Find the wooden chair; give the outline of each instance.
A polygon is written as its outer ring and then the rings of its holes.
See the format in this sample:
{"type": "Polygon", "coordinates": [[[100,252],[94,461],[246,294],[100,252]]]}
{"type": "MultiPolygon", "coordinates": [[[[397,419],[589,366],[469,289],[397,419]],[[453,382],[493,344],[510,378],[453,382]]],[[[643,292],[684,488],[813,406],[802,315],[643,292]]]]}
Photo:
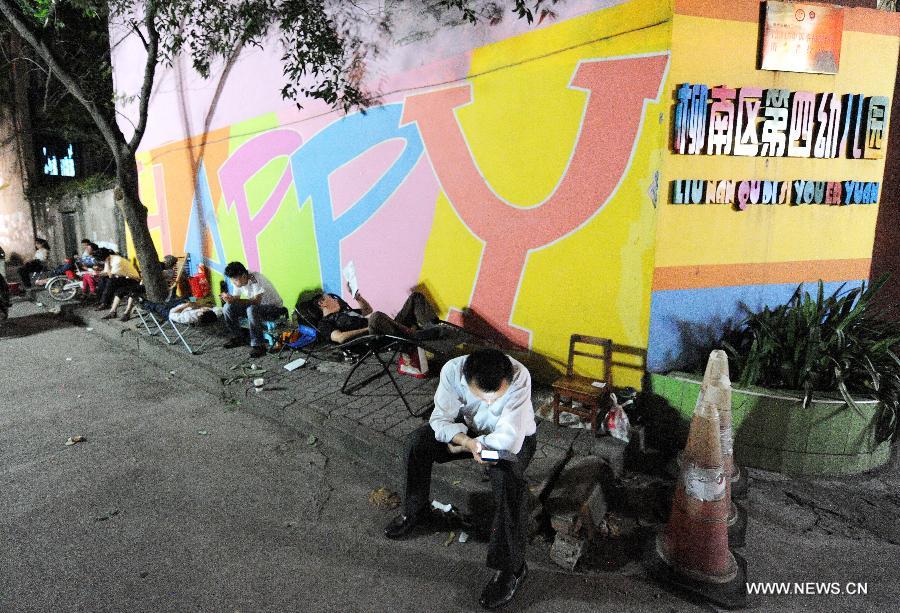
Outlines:
{"type": "Polygon", "coordinates": [[[190,253],[183,256],[176,256],[176,263],[174,270],[173,278],[169,286],[169,291],[167,300],[172,300],[177,297],[180,289],[185,282],[189,273],[190,253]]]}
{"type": "Polygon", "coordinates": [[[570,343],[566,375],[553,382],[553,412],[554,424],[559,425],[559,412],[564,411],[590,419],[592,428],[596,433],[599,413],[611,391],[612,341],[608,339],[577,334],[570,336],[570,343]],[[574,373],[574,361],[576,355],[599,360],[603,363],[603,374],[601,378],[594,379],[574,373]],[[576,349],[576,344],[587,345],[598,348],[599,352],[583,351],[576,349]],[[601,383],[600,387],[594,383],[601,383]]]}

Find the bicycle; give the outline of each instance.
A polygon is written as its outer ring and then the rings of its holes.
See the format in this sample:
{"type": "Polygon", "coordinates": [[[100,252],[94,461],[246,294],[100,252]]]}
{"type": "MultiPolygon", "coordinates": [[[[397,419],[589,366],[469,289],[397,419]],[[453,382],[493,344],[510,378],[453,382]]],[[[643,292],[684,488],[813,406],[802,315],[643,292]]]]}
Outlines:
{"type": "Polygon", "coordinates": [[[59,275],[50,279],[45,285],[45,289],[51,298],[60,302],[65,302],[74,298],[77,294],[82,293],[82,281],[80,277],[70,278],[64,275],[59,275]]]}

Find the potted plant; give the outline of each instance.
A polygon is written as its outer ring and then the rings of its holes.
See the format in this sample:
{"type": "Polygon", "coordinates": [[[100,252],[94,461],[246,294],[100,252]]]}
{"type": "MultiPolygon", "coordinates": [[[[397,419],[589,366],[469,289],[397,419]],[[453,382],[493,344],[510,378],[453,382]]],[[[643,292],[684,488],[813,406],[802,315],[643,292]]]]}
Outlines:
{"type": "MultiPolygon", "coordinates": [[[[741,324],[725,332],[717,344],[729,354],[735,421],[735,455],[742,464],[794,474],[838,475],[858,473],[882,465],[889,459],[891,442],[897,430],[898,401],[900,397],[900,327],[873,301],[884,280],[847,290],[843,285],[827,297],[821,280],[814,295],[799,286],[786,304],[749,314],[741,324]]],[[[654,387],[670,391],[683,415],[699,391],[699,379],[676,374],[654,387]]]]}

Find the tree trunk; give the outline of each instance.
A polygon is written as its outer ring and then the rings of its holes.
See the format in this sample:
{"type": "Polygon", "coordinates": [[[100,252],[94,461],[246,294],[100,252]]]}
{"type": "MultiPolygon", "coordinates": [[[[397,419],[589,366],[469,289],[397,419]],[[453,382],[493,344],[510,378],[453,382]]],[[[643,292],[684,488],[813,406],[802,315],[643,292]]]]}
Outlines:
{"type": "Polygon", "coordinates": [[[27,52],[16,30],[10,30],[9,37],[12,61],[10,73],[14,95],[12,108],[14,117],[17,139],[23,171],[23,176],[26,192],[36,185],[37,166],[36,159],[36,150],[33,139],[33,133],[28,96],[28,81],[23,58],[27,56],[27,52]]]}
{"type": "Polygon", "coordinates": [[[151,237],[147,222],[147,209],[141,202],[138,189],[138,176],[136,160],[133,154],[123,152],[117,167],[118,190],[116,192],[116,204],[123,215],[131,235],[147,296],[150,301],[160,302],[165,299],[168,289],[162,277],[159,257],[151,237]]]}

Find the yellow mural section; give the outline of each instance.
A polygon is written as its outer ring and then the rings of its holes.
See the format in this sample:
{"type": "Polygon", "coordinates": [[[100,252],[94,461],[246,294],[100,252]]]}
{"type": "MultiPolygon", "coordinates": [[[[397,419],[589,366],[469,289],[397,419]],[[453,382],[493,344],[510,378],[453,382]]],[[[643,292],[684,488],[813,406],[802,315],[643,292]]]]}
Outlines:
{"type": "MultiPolygon", "coordinates": [[[[669,185],[675,179],[841,180],[882,181],[885,160],[769,158],[676,155],[666,151],[663,170],[656,250],[656,267],[718,264],[781,262],[870,258],[878,209],[872,205],[835,206],[813,205],[750,206],[744,211],[734,211],[730,205],[669,205],[669,185]]],[[[844,30],[839,74],[823,75],[756,70],[759,25],[755,22],[733,21],[675,14],[673,22],[672,58],[666,96],[673,100],[679,83],[701,83],[711,86],[778,88],[800,91],[891,95],[898,52],[898,38],[844,30]]],[[[672,130],[674,101],[664,112],[667,139],[672,130]]]]}
{"type": "MultiPolygon", "coordinates": [[[[665,2],[636,1],[600,11],[475,50],[470,71],[473,103],[456,111],[458,119],[480,171],[496,194],[521,207],[533,206],[548,197],[564,174],[577,139],[588,93],[568,87],[579,61],[660,52],[669,49],[671,7],[665,2]]],[[[655,173],[659,167],[666,136],[660,129],[660,116],[668,104],[648,104],[634,157],[620,185],[604,208],[582,227],[566,237],[529,255],[511,322],[532,332],[532,351],[546,359],[531,364],[539,378],[548,378],[564,366],[570,334],[577,333],[609,337],[624,349],[639,353],[646,348],[653,259],[655,173]]],[[[425,254],[422,278],[441,308],[468,305],[483,244],[467,230],[442,193],[438,201],[434,223],[425,254]]],[[[640,386],[642,359],[620,353],[615,360],[635,367],[614,369],[614,384],[640,386]]]]}

